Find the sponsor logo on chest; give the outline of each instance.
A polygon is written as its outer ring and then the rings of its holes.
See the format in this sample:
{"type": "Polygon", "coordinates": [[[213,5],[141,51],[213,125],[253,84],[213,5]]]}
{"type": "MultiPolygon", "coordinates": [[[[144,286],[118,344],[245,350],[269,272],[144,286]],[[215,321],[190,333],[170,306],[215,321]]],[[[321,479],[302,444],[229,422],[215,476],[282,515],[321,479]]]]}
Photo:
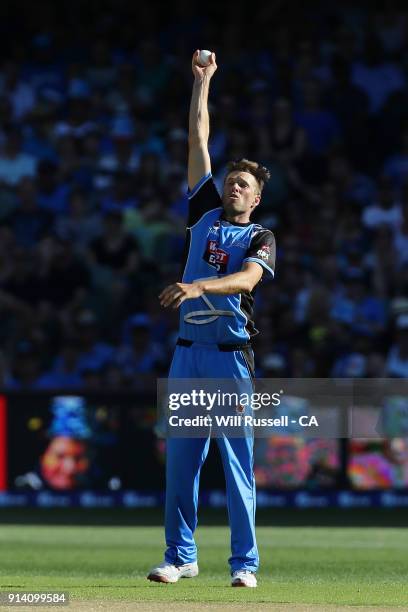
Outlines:
{"type": "Polygon", "coordinates": [[[229,259],[229,254],[218,246],[218,243],[214,240],[208,240],[205,252],[203,258],[207,263],[213,267],[220,273],[225,273],[226,271],[229,259]]]}

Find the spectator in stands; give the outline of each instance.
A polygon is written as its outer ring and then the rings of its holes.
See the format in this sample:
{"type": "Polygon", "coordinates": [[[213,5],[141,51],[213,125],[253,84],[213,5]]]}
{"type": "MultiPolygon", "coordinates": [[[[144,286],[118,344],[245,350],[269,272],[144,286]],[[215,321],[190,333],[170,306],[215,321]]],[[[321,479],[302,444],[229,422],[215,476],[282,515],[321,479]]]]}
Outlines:
{"type": "Polygon", "coordinates": [[[91,267],[98,266],[108,268],[123,279],[125,279],[132,275],[137,271],[140,261],[140,253],[138,245],[136,241],[130,234],[125,231],[123,224],[123,213],[117,210],[114,210],[107,213],[103,219],[103,234],[89,243],[88,258],[91,267]]]}
{"type": "Polygon", "coordinates": [[[161,359],[161,354],[160,347],[153,340],[152,336],[151,323],[147,316],[143,314],[135,314],[128,320],[130,337],[129,341],[121,345],[115,353],[114,361],[118,366],[127,378],[132,380],[134,386],[142,386],[147,383],[148,376],[154,374],[157,365],[161,359]]]}
{"type": "Polygon", "coordinates": [[[24,177],[20,181],[16,190],[17,196],[17,205],[14,211],[7,217],[5,221],[12,230],[18,244],[23,247],[29,249],[33,248],[43,237],[47,233],[51,231],[54,219],[52,214],[48,211],[40,208],[37,199],[37,193],[35,183],[32,178],[24,177]]]}
{"type": "Polygon", "coordinates": [[[77,252],[84,251],[90,242],[102,233],[102,223],[100,217],[96,211],[92,210],[89,198],[80,188],[72,191],[69,197],[69,206],[67,214],[57,216],[55,223],[55,230],[58,237],[73,244],[77,252]]]}
{"type": "Polygon", "coordinates": [[[363,225],[369,229],[374,229],[384,225],[395,231],[401,223],[402,217],[401,206],[397,200],[391,180],[388,177],[382,176],[379,181],[378,194],[377,201],[372,203],[364,209],[362,219],[363,225]]]}
{"type": "Polygon", "coordinates": [[[74,252],[72,244],[66,240],[59,239],[53,236],[48,236],[41,241],[38,246],[38,280],[41,285],[41,295],[43,300],[48,302],[60,312],[61,317],[65,316],[72,310],[81,306],[90,286],[90,278],[88,270],[84,264],[74,252]]]}
{"type": "Polygon", "coordinates": [[[111,135],[113,143],[113,150],[101,157],[98,166],[98,173],[95,177],[95,187],[100,190],[106,190],[112,187],[115,177],[126,174],[130,174],[136,171],[139,165],[139,157],[134,148],[134,140],[135,130],[133,122],[130,116],[126,115],[119,115],[114,118],[112,128],[111,135]]]}
{"type": "Polygon", "coordinates": [[[15,62],[7,61],[3,64],[0,76],[0,96],[4,95],[11,105],[12,120],[15,122],[26,120],[36,104],[36,96],[34,91],[30,84],[25,81],[21,78],[20,66],[15,62]]]}
{"type": "Polygon", "coordinates": [[[402,89],[406,84],[406,80],[401,66],[394,62],[387,60],[384,55],[380,41],[374,33],[369,33],[366,38],[364,50],[364,57],[353,62],[352,71],[352,82],[366,92],[370,101],[370,112],[373,114],[379,113],[390,94],[395,91],[402,89]]]}
{"type": "Polygon", "coordinates": [[[41,369],[40,357],[34,343],[22,339],[17,345],[12,368],[11,376],[6,383],[6,388],[10,390],[35,390],[40,388],[39,384],[41,369]]]}
{"type": "Polygon", "coordinates": [[[75,320],[75,330],[77,338],[79,353],[77,364],[78,371],[85,376],[94,373],[100,372],[108,363],[112,362],[114,354],[114,347],[110,344],[100,339],[100,330],[96,315],[90,310],[81,310],[75,320]]]}
{"type": "Polygon", "coordinates": [[[295,112],[295,122],[306,132],[308,151],[314,156],[319,157],[328,151],[330,147],[338,141],[340,137],[340,126],[337,118],[331,111],[324,108],[322,102],[321,91],[321,87],[319,83],[316,79],[309,79],[303,83],[302,100],[302,104],[301,108],[295,112]]]}
{"type": "Polygon", "coordinates": [[[390,377],[395,377],[408,378],[408,314],[400,314],[395,321],[395,326],[394,341],[389,351],[386,362],[386,375],[390,377]]]}
{"type": "Polygon", "coordinates": [[[402,196],[401,209],[402,216],[400,225],[398,225],[394,234],[394,250],[397,262],[400,267],[408,265],[408,181],[405,182],[402,196]]]}
{"type": "Polygon", "coordinates": [[[24,176],[33,177],[36,172],[36,161],[34,157],[28,154],[24,153],[22,146],[22,138],[20,129],[14,126],[9,125],[3,130],[4,140],[0,150],[0,183],[10,188],[14,188],[24,176]]]}
{"type": "Polygon", "coordinates": [[[385,176],[389,177],[392,181],[394,188],[398,189],[402,187],[408,175],[408,121],[405,121],[400,137],[401,143],[399,151],[391,155],[385,162],[383,170],[385,176]]]}
{"type": "Polygon", "coordinates": [[[59,183],[58,168],[57,163],[50,161],[44,160],[39,163],[37,174],[38,198],[39,205],[44,209],[54,214],[62,214],[67,212],[68,208],[68,199],[70,191],[70,186],[66,183],[59,183]]]}
{"type": "Polygon", "coordinates": [[[56,389],[60,390],[79,389],[82,385],[82,379],[78,364],[79,350],[77,343],[72,340],[68,340],[63,344],[60,352],[56,357],[53,362],[50,369],[43,374],[39,380],[39,387],[46,390],[56,389]]]}

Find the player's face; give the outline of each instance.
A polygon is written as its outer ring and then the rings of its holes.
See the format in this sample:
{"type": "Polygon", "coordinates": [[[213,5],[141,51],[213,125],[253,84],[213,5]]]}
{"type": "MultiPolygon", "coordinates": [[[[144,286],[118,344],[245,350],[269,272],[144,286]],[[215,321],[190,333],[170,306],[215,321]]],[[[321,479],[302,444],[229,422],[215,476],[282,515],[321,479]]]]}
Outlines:
{"type": "Polygon", "coordinates": [[[259,204],[260,198],[258,183],[253,175],[247,172],[241,171],[234,171],[227,175],[224,185],[223,197],[222,198],[226,213],[235,215],[243,213],[251,213],[254,208],[259,204]]]}
{"type": "Polygon", "coordinates": [[[82,442],[66,436],[58,436],[52,439],[44,454],[41,459],[41,466],[42,474],[44,478],[50,486],[56,489],[71,489],[76,487],[78,483],[78,477],[82,476],[89,468],[89,461],[86,450],[86,445],[82,442]]]}

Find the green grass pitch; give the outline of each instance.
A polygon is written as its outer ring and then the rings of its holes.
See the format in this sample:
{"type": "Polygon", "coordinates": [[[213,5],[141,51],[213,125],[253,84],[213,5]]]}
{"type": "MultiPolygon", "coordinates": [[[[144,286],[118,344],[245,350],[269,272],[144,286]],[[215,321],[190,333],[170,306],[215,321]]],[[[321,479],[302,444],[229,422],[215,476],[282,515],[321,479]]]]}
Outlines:
{"type": "Polygon", "coordinates": [[[75,601],[106,600],[117,602],[214,602],[322,604],[324,611],[329,604],[367,606],[408,608],[408,537],[406,528],[352,527],[259,527],[257,531],[262,565],[258,575],[259,585],[258,589],[232,589],[229,585],[227,559],[229,555],[229,529],[225,526],[200,526],[195,537],[199,547],[200,575],[194,579],[183,579],[178,584],[165,585],[148,582],[145,576],[151,566],[161,561],[163,552],[163,530],[159,526],[80,526],[3,524],[0,528],[1,559],[0,574],[1,590],[69,590],[72,604],[69,609],[75,609],[75,601]]]}

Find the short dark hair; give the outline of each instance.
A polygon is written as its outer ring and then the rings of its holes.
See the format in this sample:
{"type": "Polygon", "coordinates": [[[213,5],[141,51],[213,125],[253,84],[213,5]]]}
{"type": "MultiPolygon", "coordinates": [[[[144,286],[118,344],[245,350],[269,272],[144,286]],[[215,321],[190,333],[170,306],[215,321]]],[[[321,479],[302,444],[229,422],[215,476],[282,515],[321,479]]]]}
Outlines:
{"type": "Polygon", "coordinates": [[[261,193],[265,184],[270,178],[270,172],[267,168],[256,162],[252,161],[242,158],[243,159],[228,162],[227,166],[228,174],[232,172],[239,171],[244,171],[252,174],[255,178],[259,186],[260,191],[261,193]]]}

